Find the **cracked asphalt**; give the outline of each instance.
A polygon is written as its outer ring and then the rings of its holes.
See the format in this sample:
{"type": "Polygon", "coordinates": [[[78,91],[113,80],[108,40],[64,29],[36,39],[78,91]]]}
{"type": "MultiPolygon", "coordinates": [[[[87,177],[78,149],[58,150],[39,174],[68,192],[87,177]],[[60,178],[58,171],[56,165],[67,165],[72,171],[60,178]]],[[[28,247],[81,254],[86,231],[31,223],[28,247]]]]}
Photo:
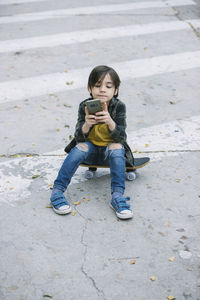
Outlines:
{"type": "MultiPolygon", "coordinates": [[[[62,32],[71,33],[82,30],[100,29],[120,26],[139,25],[165,22],[182,21],[189,27],[181,30],[163,31],[159,28],[157,32],[104,39],[72,43],[64,46],[59,39],[53,47],[41,47],[15,52],[0,52],[0,88],[8,95],[15,81],[30,86],[30,91],[41,87],[34,86],[35,78],[55,73],[67,73],[104,63],[110,65],[120,62],[140,59],[144,77],[132,75],[121,82],[120,98],[127,104],[127,128],[128,138],[135,157],[149,156],[152,163],[137,171],[137,180],[126,183],[126,196],[130,196],[134,217],[130,220],[119,220],[109,206],[110,197],[110,176],[108,169],[99,169],[94,179],[88,181],[84,177],[85,169],[80,166],[65,194],[72,206],[72,213],[64,216],[56,215],[49,205],[51,187],[65,156],[64,149],[73,134],[77,116],[78,105],[88,94],[86,87],[70,88],[77,75],[68,82],[67,88],[53,93],[50,86],[47,93],[38,96],[7,99],[0,98],[0,300],[40,300],[44,299],[63,300],[173,300],[200,300],[200,190],[199,186],[200,156],[200,107],[199,103],[200,89],[199,73],[200,27],[199,23],[200,1],[180,0],[173,7],[170,1],[145,1],[146,7],[110,11],[106,11],[108,5],[126,4],[121,0],[82,1],[40,0],[10,0],[7,4],[0,1],[0,51],[3,41],[58,34],[62,32]],[[55,11],[91,6],[91,11],[100,4],[104,12],[83,14],[72,12],[66,16],[52,17],[55,11]],[[152,68],[150,76],[146,72],[146,60],[163,56],[168,64],[162,73],[158,68],[163,63],[160,59],[152,68]],[[23,14],[38,13],[49,11],[49,19],[25,20],[23,14]],[[177,59],[176,71],[168,71],[175,63],[170,60],[173,53],[177,59]],[[13,19],[19,14],[21,21],[5,21],[4,16],[13,19]],[[183,53],[183,62],[179,62],[179,54],[183,53]],[[193,54],[185,59],[185,53],[193,54]],[[4,84],[8,85],[7,91],[4,84]]],[[[143,1],[131,1],[131,3],[143,5],[143,1]]],[[[119,75],[123,78],[126,74],[119,70],[119,75]]],[[[52,81],[52,90],[57,83],[52,81]]]]}

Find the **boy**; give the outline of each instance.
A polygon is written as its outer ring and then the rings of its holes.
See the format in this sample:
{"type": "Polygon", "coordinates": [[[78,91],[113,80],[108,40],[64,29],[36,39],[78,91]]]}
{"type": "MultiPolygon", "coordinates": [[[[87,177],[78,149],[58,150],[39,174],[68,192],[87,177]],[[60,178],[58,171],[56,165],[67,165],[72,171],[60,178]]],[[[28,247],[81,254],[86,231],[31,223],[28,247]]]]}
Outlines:
{"type": "Polygon", "coordinates": [[[58,214],[66,214],[71,212],[71,208],[64,195],[64,193],[70,182],[73,175],[81,163],[94,164],[102,164],[110,166],[111,180],[111,191],[112,197],[110,205],[114,210],[118,218],[123,219],[127,219],[132,218],[133,214],[129,204],[125,202],[131,199],[129,197],[123,198],[125,187],[125,170],[126,164],[132,166],[135,162],[131,151],[126,142],[126,109],[124,103],[117,99],[120,83],[120,78],[114,69],[106,66],[96,66],[89,75],[88,84],[88,88],[91,98],[85,100],[80,103],[74,138],[71,142],[65,149],[68,154],[62,166],[54,183],[51,199],[51,203],[54,211],[58,214]],[[100,99],[103,110],[93,115],[89,114],[85,102],[92,99],[100,99]]]}

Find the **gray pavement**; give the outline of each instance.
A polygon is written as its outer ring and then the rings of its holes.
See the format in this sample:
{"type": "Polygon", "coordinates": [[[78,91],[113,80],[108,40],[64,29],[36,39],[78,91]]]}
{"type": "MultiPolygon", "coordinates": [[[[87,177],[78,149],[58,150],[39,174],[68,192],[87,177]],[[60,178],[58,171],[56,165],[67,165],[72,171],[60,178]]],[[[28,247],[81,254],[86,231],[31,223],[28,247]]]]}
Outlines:
{"type": "Polygon", "coordinates": [[[116,5],[124,4],[123,0],[109,1],[63,1],[59,0],[31,1],[11,1],[6,5],[0,0],[0,52],[4,41],[10,40],[16,44],[16,51],[0,53],[1,66],[0,73],[0,139],[0,300],[35,300],[45,299],[66,300],[88,299],[162,300],[166,299],[189,300],[200,300],[200,190],[199,186],[200,156],[200,61],[199,57],[200,43],[200,1],[169,1],[131,1],[132,8],[119,10],[116,5]],[[63,149],[73,134],[77,116],[77,109],[80,101],[88,96],[86,86],[87,78],[82,82],[78,75],[100,64],[115,65],[122,80],[120,99],[126,103],[129,141],[135,157],[150,156],[151,164],[139,170],[135,182],[126,182],[126,195],[130,196],[134,214],[133,220],[119,221],[109,206],[110,196],[110,178],[108,170],[98,170],[95,178],[88,181],[84,179],[84,168],[79,168],[66,193],[72,208],[72,215],[57,216],[49,206],[50,189],[65,156],[63,149]],[[64,33],[74,34],[79,31],[88,31],[85,42],[78,41],[64,45],[58,38],[55,46],[40,46],[24,50],[17,50],[24,40],[34,37],[40,38],[49,35],[64,33]],[[136,34],[124,37],[120,28],[117,36],[111,38],[95,39],[93,30],[106,28],[110,33],[111,27],[137,25],[136,34]],[[57,74],[58,81],[65,73],[71,76],[70,81],[55,91],[57,83],[50,75],[57,74]],[[130,69],[126,72],[117,64],[135,60],[141,62],[134,64],[136,71],[130,69]],[[40,13],[48,11],[48,19],[32,20],[40,13]],[[17,82],[21,88],[21,93],[14,88],[12,98],[8,98],[17,82]],[[182,22],[185,28],[176,30],[176,25],[174,21],[182,22]],[[140,33],[144,25],[155,33],[140,33]],[[171,29],[165,31],[162,22],[168,22],[171,29]],[[32,21],[25,20],[26,14],[31,14],[32,21]],[[32,96],[34,89],[40,91],[37,96],[32,96]],[[37,78],[41,79],[41,85],[35,85],[37,78]],[[83,12],[82,7],[87,7],[88,13],[83,12]],[[59,10],[59,16],[55,17],[55,10],[59,10]],[[102,5],[100,12],[94,10],[102,5]],[[30,92],[29,98],[26,93],[27,87],[30,92]],[[41,87],[46,84],[46,93],[41,87]]]}

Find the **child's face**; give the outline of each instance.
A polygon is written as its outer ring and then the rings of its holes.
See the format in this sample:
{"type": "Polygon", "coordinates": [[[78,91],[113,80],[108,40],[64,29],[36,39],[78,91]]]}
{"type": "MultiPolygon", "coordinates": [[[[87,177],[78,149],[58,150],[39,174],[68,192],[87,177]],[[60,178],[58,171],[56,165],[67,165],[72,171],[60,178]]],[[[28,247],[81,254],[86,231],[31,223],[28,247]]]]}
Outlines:
{"type": "Polygon", "coordinates": [[[107,73],[102,82],[97,82],[94,87],[88,89],[89,91],[92,95],[94,99],[98,99],[102,102],[109,102],[115,94],[116,96],[118,92],[118,90],[116,90],[113,82],[109,74],[110,73],[107,73]]]}

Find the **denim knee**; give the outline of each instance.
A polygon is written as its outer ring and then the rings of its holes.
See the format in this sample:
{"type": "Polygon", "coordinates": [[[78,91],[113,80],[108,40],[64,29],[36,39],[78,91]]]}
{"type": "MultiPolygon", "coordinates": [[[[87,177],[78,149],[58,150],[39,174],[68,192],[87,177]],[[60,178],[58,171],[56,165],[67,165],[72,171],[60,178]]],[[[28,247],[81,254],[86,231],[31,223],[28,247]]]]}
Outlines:
{"type": "Polygon", "coordinates": [[[110,157],[114,157],[112,158],[117,157],[123,157],[124,159],[125,153],[124,147],[120,148],[122,149],[112,149],[108,150],[108,156],[110,157]]]}
{"type": "Polygon", "coordinates": [[[83,158],[84,161],[88,156],[92,150],[93,146],[90,142],[81,142],[83,143],[78,143],[72,150],[77,158],[83,158]]]}

